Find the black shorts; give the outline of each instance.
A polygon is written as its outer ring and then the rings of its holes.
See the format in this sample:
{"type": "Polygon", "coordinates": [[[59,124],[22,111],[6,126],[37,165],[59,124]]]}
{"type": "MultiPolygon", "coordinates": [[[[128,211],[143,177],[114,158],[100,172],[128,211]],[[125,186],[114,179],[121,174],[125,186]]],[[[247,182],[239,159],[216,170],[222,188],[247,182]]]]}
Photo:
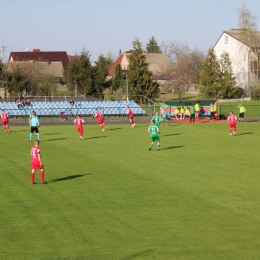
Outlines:
{"type": "Polygon", "coordinates": [[[36,127],[32,126],[31,127],[31,133],[36,132],[34,133],[39,133],[37,125],[36,127]]]}
{"type": "Polygon", "coordinates": [[[239,118],[244,118],[244,112],[239,114],[239,118]]]}

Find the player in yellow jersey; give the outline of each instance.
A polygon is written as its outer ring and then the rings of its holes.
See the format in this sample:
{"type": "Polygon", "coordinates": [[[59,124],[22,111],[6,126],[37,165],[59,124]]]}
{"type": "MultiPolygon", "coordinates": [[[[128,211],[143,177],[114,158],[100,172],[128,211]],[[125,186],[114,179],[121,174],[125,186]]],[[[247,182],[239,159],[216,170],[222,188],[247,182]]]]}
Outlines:
{"type": "Polygon", "coordinates": [[[185,115],[185,112],[184,107],[180,107],[180,119],[184,119],[185,115]]]}
{"type": "Polygon", "coordinates": [[[179,112],[179,107],[177,107],[174,109],[174,113],[176,120],[180,119],[178,118],[179,114],[180,110],[179,112]]]}
{"type": "Polygon", "coordinates": [[[237,107],[240,109],[239,114],[239,123],[240,121],[243,122],[244,118],[244,114],[246,111],[246,109],[243,104],[241,104],[237,107]]]}
{"type": "Polygon", "coordinates": [[[194,106],[195,114],[195,118],[199,118],[199,116],[200,106],[198,102],[196,102],[196,104],[194,106]]]}
{"type": "Polygon", "coordinates": [[[184,118],[182,119],[185,119],[185,117],[188,117],[189,119],[190,115],[190,110],[188,106],[187,106],[184,111],[184,118]]]}

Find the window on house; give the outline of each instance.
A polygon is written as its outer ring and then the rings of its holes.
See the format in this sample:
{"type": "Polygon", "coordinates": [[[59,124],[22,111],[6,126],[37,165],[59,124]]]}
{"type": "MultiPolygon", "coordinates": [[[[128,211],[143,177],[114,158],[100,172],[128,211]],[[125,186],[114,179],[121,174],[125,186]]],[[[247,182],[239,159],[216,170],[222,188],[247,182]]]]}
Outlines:
{"type": "Polygon", "coordinates": [[[228,36],[225,35],[224,38],[224,43],[227,44],[228,44],[228,36]]]}

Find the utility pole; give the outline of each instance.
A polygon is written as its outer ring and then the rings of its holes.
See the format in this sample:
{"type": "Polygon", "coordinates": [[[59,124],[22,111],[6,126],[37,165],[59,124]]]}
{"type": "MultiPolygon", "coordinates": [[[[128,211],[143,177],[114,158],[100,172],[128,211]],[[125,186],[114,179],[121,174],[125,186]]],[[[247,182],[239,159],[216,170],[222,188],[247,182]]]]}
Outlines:
{"type": "Polygon", "coordinates": [[[1,43],[0,46],[0,61],[4,62],[4,55],[5,45],[4,47],[1,43]]]}

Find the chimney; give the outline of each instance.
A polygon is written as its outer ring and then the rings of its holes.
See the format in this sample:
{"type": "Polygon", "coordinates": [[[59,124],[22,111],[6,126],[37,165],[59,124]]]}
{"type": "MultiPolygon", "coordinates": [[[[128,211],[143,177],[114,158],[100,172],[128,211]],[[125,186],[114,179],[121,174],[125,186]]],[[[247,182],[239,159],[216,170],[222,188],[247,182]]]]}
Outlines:
{"type": "Polygon", "coordinates": [[[33,49],[33,52],[40,52],[40,49],[33,49]]]}

